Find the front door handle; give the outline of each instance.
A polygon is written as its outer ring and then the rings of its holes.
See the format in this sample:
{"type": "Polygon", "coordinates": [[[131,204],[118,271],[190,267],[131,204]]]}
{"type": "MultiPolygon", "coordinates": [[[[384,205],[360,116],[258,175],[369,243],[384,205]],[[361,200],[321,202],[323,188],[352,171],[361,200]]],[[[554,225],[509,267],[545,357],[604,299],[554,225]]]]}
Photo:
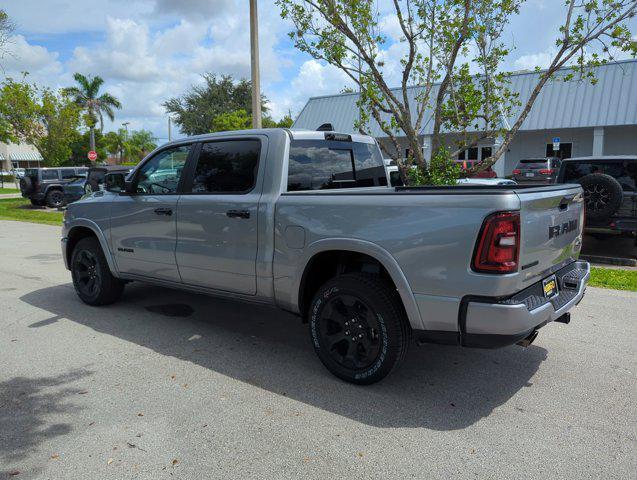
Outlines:
{"type": "Polygon", "coordinates": [[[227,216],[231,218],[241,218],[248,219],[250,218],[250,214],[249,210],[228,210],[226,213],[227,216]]]}
{"type": "Polygon", "coordinates": [[[154,213],[158,215],[162,215],[171,216],[172,214],[172,209],[168,208],[156,208],[154,211],[154,213]]]}

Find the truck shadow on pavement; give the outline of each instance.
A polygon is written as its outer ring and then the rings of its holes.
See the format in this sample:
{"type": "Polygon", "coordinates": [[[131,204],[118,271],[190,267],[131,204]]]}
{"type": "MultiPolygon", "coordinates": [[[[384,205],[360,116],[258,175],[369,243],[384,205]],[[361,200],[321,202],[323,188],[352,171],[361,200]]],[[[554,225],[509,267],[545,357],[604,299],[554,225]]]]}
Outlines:
{"type": "MultiPolygon", "coordinates": [[[[78,299],[70,283],[34,291],[21,297],[22,301],[51,313],[54,318],[64,318],[108,335],[149,348],[160,354],[191,362],[224,375],[323,410],[376,427],[398,427],[452,430],[465,428],[475,423],[511,399],[520,389],[532,387],[531,379],[547,355],[547,351],[537,345],[525,349],[515,346],[497,350],[473,350],[450,346],[413,346],[401,367],[380,383],[365,387],[348,384],[332,376],[322,365],[312,350],[307,327],[298,318],[270,307],[252,305],[135,283],[127,285],[123,298],[114,305],[98,308],[87,306],[78,299]]],[[[32,328],[46,328],[49,322],[37,322],[32,328]]]]}
{"type": "MultiPolygon", "coordinates": [[[[44,441],[67,434],[71,431],[71,425],[66,423],[48,424],[47,417],[51,415],[79,413],[80,407],[70,402],[71,397],[75,397],[81,390],[69,385],[93,373],[84,369],[77,369],[55,376],[30,378],[24,377],[16,377],[0,382],[0,465],[7,466],[18,463],[25,458],[44,441]]],[[[10,469],[6,471],[0,470],[0,479],[18,475],[10,469]]]]}

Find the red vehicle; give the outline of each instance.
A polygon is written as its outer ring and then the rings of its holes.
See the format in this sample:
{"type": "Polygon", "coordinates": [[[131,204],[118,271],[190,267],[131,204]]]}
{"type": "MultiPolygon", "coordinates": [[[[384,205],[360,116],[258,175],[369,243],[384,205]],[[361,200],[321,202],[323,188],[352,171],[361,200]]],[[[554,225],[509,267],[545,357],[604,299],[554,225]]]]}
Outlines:
{"type": "MultiPolygon", "coordinates": [[[[496,172],[490,167],[477,173],[471,174],[468,178],[496,178],[497,176],[496,172]]],[[[480,163],[476,160],[458,160],[457,162],[463,170],[468,170],[480,163]]]]}

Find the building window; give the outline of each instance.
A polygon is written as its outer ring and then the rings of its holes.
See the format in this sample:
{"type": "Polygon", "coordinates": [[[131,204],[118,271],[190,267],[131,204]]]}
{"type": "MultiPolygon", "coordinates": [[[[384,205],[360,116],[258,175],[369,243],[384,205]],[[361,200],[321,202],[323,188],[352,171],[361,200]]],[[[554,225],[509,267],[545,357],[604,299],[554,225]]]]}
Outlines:
{"type": "Polygon", "coordinates": [[[560,143],[560,148],[556,151],[553,150],[553,144],[549,142],[546,146],[546,157],[557,157],[561,159],[571,158],[572,154],[572,143],[560,143]]]}
{"type": "Polygon", "coordinates": [[[480,160],[482,161],[492,156],[492,147],[490,146],[486,147],[481,147],[481,155],[480,160]]]}
{"type": "Polygon", "coordinates": [[[458,155],[458,160],[478,160],[478,147],[472,147],[468,149],[468,150],[460,152],[458,155]]]}

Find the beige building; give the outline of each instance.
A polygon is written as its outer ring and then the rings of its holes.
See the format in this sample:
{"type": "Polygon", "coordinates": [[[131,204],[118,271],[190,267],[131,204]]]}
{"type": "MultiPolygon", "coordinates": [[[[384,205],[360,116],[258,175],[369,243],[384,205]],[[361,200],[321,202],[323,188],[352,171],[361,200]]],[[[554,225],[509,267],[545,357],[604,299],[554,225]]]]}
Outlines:
{"type": "Polygon", "coordinates": [[[5,171],[10,171],[16,168],[33,168],[40,167],[43,159],[39,152],[33,146],[22,143],[18,144],[8,143],[10,144],[0,143],[0,160],[1,166],[0,170],[5,171]]]}

